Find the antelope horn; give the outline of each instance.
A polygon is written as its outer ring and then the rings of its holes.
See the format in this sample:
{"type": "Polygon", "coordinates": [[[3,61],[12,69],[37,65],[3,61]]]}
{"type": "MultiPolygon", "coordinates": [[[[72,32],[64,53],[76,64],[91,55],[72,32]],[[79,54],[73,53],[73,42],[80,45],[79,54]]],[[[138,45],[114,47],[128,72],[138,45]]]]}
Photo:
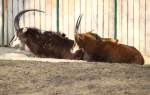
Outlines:
{"type": "Polygon", "coordinates": [[[74,31],[76,35],[78,32],[81,21],[83,15],[82,14],[78,17],[75,27],[75,31],[74,31]]]}
{"type": "Polygon", "coordinates": [[[20,28],[19,23],[21,16],[25,13],[29,11],[34,11],[41,12],[45,12],[37,9],[30,9],[28,10],[24,10],[17,14],[14,20],[14,24],[16,31],[19,31],[20,28]]]}

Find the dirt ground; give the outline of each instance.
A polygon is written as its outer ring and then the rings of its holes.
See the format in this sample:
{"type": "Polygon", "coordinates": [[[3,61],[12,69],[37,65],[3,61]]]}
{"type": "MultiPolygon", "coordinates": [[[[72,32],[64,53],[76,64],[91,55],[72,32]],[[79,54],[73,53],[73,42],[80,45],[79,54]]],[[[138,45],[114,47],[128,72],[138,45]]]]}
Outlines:
{"type": "Polygon", "coordinates": [[[85,63],[61,62],[57,63],[49,62],[42,62],[20,61],[0,61],[0,95],[150,95],[150,66],[129,65],[125,64],[118,64],[98,63],[85,63]]]}
{"type": "Polygon", "coordinates": [[[97,62],[99,63],[70,60],[47,59],[43,59],[37,58],[29,54],[23,54],[19,52],[15,51],[17,53],[16,54],[10,49],[5,50],[3,47],[0,52],[0,95],[150,95],[150,65],[143,65],[145,66],[137,65],[122,64],[112,63],[114,64],[105,63],[97,62]],[[17,59],[22,59],[18,62],[17,59]],[[30,55],[31,59],[27,57],[29,57],[30,55]],[[9,59],[9,61],[5,60],[9,59]],[[22,61],[25,60],[27,61],[22,61]]]}
{"type": "Polygon", "coordinates": [[[25,51],[18,49],[4,47],[0,47],[0,60],[23,60],[34,61],[49,62],[85,62],[81,60],[69,60],[61,59],[47,58],[39,58],[34,55],[30,52],[25,51]]]}

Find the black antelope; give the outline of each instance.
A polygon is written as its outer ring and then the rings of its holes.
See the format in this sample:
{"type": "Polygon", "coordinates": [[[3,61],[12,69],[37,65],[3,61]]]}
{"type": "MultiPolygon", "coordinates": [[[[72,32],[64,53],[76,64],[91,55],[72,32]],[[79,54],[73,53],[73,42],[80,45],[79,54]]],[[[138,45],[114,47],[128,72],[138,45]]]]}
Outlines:
{"type": "MultiPolygon", "coordinates": [[[[20,28],[19,24],[20,18],[23,14],[30,11],[34,11],[43,12],[43,11],[35,9],[30,9],[32,10],[24,10],[17,14],[16,18],[15,16],[14,24],[16,31],[16,37],[13,37],[18,39],[22,45],[27,46],[32,53],[40,57],[49,57],[53,58],[68,59],[78,59],[78,55],[80,60],[80,54],[79,52],[73,53],[71,51],[74,45],[74,40],[72,40],[65,36],[65,34],[58,32],[50,31],[46,31],[43,33],[40,32],[42,31],[36,28],[28,27],[26,27],[20,28]]],[[[13,46],[13,39],[10,45],[13,46]]]]}

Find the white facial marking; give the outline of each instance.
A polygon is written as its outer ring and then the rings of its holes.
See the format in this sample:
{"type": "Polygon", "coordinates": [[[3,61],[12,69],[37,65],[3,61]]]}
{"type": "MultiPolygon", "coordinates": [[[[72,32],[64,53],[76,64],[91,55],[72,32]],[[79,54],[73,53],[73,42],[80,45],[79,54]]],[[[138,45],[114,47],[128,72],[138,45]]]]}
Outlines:
{"type": "MultiPolygon", "coordinates": [[[[30,50],[26,44],[22,43],[20,39],[19,40],[19,36],[18,38],[16,32],[15,35],[11,42],[10,43],[10,47],[17,48],[22,49],[20,50],[30,51],[30,50]]],[[[25,31],[27,30],[22,30],[25,31]]],[[[26,29],[27,29],[27,28],[26,27],[26,29]]]]}
{"type": "Polygon", "coordinates": [[[30,51],[30,50],[26,44],[24,50],[26,51],[30,51]]]}
{"type": "Polygon", "coordinates": [[[27,32],[28,29],[27,28],[23,28],[23,33],[27,32]]]}
{"type": "Polygon", "coordinates": [[[10,47],[20,47],[21,43],[20,39],[19,38],[15,36],[11,43],[10,42],[10,47]]]}
{"type": "Polygon", "coordinates": [[[23,45],[20,39],[19,40],[19,36],[18,38],[16,32],[14,36],[14,37],[10,43],[10,47],[16,48],[20,48],[21,49],[23,45]]]}
{"type": "Polygon", "coordinates": [[[73,49],[71,49],[72,54],[73,53],[75,53],[78,49],[79,51],[79,46],[78,48],[77,43],[73,49]]]}

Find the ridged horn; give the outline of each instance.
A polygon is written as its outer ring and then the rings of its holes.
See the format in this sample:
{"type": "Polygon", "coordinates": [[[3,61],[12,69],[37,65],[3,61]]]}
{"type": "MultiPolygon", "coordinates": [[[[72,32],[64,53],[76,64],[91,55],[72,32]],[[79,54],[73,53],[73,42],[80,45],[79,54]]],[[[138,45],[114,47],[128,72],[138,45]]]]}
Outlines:
{"type": "Polygon", "coordinates": [[[45,12],[37,9],[30,9],[28,10],[24,10],[18,13],[15,17],[14,22],[14,26],[16,31],[19,31],[20,27],[19,22],[22,15],[27,12],[32,11],[43,12],[45,12]]]}
{"type": "Polygon", "coordinates": [[[75,31],[74,31],[76,35],[78,32],[81,21],[83,15],[81,13],[77,20],[75,27],[75,31]]]}

